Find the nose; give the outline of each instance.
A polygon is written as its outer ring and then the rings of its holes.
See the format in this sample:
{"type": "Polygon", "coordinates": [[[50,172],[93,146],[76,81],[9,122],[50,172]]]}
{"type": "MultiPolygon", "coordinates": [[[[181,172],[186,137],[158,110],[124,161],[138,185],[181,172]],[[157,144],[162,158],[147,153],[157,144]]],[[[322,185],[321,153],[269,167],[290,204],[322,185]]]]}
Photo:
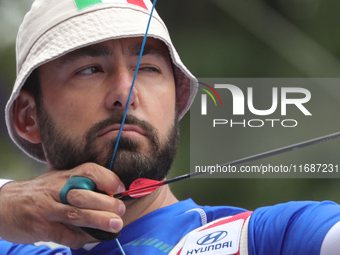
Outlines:
{"type": "MultiPolygon", "coordinates": [[[[105,102],[107,109],[112,110],[125,110],[128,100],[133,80],[133,77],[127,68],[120,68],[116,73],[111,75],[108,80],[108,91],[105,102]]],[[[133,89],[131,93],[131,97],[129,103],[129,108],[135,110],[138,106],[138,92],[135,84],[133,89]]]]}

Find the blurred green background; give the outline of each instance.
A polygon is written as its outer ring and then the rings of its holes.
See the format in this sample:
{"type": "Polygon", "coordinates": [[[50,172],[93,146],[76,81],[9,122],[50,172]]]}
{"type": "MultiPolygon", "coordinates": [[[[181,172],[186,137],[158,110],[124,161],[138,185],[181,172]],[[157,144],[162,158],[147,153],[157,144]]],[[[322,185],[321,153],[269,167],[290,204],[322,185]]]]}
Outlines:
{"type": "MultiPolygon", "coordinates": [[[[167,25],[175,45],[183,61],[191,72],[198,77],[228,77],[237,78],[274,77],[278,78],[289,77],[299,78],[310,77],[340,77],[340,14],[340,1],[310,0],[158,0],[157,9],[167,25]]],[[[225,204],[253,209],[262,206],[294,200],[332,200],[340,203],[339,179],[194,179],[172,184],[171,189],[180,200],[191,196],[197,203],[214,205],[225,204]]],[[[0,0],[0,107],[4,109],[15,79],[15,38],[18,27],[25,13],[30,7],[32,0],[0,0]]],[[[28,157],[15,146],[8,136],[4,119],[4,111],[0,112],[0,177],[21,180],[35,177],[46,170],[46,166],[36,162],[28,157]]],[[[190,126],[188,113],[181,123],[181,135],[178,155],[170,175],[172,177],[189,172],[190,126]]],[[[325,144],[319,147],[317,153],[324,156],[326,162],[328,154],[337,155],[340,143],[329,142],[332,146],[325,144]]],[[[249,151],[257,151],[258,143],[242,139],[242,145],[249,151]]],[[[269,134],[261,140],[275,143],[275,137],[269,134]]],[[[336,118],[338,113],[336,108],[333,112],[327,112],[336,118]]],[[[282,135],[289,137],[289,132],[282,135]]],[[[317,129],[322,127],[312,126],[317,129]]]]}

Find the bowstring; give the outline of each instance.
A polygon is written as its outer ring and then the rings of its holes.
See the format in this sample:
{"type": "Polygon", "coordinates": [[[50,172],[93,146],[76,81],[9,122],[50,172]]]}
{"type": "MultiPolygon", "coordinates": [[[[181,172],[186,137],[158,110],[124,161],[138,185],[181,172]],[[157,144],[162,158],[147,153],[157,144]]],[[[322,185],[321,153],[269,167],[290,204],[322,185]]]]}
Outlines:
{"type": "MultiPolygon", "coordinates": [[[[140,53],[135,72],[129,95],[126,106],[124,114],[119,132],[115,146],[115,147],[111,161],[110,168],[108,168],[112,171],[113,166],[117,151],[118,147],[118,146],[125,121],[133,90],[135,83],[140,64],[144,49],[148,33],[149,28],[151,23],[151,21],[157,0],[154,0],[149,19],[143,41],[140,53]]],[[[116,242],[120,250],[123,255],[126,255],[118,239],[119,238],[116,238],[116,242]]]]}
{"type": "Polygon", "coordinates": [[[148,23],[144,37],[140,53],[136,68],[136,69],[133,80],[126,106],[124,114],[119,132],[115,146],[115,147],[111,161],[110,168],[108,168],[112,171],[113,166],[115,159],[121,135],[125,121],[132,94],[133,89],[135,84],[136,79],[140,63],[143,53],[150,25],[153,13],[157,0],[154,0],[149,19],[148,23]]]}
{"type": "Polygon", "coordinates": [[[126,255],[117,237],[116,239],[115,239],[118,246],[120,250],[123,255],[126,255]]]}

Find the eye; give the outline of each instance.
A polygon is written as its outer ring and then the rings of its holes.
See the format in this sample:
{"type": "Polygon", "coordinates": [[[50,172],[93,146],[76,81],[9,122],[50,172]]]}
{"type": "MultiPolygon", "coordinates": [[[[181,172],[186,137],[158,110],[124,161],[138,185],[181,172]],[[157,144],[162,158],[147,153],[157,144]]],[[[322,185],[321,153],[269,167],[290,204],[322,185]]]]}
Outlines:
{"type": "Polygon", "coordinates": [[[158,68],[151,66],[143,66],[139,68],[139,70],[144,71],[150,72],[154,72],[161,73],[161,72],[158,68]]]}
{"type": "Polygon", "coordinates": [[[84,75],[97,73],[99,72],[103,72],[103,69],[99,66],[90,66],[85,68],[84,68],[76,72],[76,74],[84,74],[84,75]]]}

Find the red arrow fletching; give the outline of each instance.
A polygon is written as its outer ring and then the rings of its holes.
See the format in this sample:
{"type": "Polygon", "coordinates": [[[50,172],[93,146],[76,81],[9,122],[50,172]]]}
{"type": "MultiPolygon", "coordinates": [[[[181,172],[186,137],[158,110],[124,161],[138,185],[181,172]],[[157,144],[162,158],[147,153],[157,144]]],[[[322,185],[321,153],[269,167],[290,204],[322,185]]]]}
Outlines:
{"type": "Polygon", "coordinates": [[[118,198],[126,196],[129,196],[134,198],[138,198],[149,194],[161,186],[164,185],[164,181],[159,181],[142,178],[136,180],[130,185],[130,189],[124,192],[116,194],[112,197],[118,198]]]}
{"type": "Polygon", "coordinates": [[[132,182],[132,183],[129,188],[130,190],[135,189],[137,189],[150,186],[151,185],[158,184],[161,182],[159,181],[144,178],[140,178],[136,180],[132,182]]]}

